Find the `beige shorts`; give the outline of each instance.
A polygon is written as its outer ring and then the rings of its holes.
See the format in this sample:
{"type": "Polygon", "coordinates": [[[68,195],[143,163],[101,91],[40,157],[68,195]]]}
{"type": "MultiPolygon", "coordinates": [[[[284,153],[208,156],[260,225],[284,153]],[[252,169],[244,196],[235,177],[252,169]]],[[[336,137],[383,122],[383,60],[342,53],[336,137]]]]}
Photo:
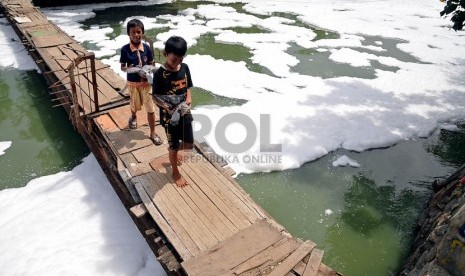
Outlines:
{"type": "Polygon", "coordinates": [[[135,112],[141,110],[142,104],[148,113],[154,113],[155,109],[152,97],[151,85],[147,82],[133,83],[135,82],[128,82],[128,87],[130,95],[130,103],[131,111],[135,112]]]}

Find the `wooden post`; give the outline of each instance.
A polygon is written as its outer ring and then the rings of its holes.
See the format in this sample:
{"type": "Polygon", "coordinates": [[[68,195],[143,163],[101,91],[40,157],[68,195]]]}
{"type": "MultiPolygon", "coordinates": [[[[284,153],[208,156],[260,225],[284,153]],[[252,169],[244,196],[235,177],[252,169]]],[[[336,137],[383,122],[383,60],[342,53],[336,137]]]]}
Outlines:
{"type": "Polygon", "coordinates": [[[77,94],[75,81],[74,74],[74,70],[75,66],[72,62],[67,68],[70,80],[72,105],[70,109],[70,117],[74,127],[78,129],[78,132],[80,132],[79,121],[80,114],[79,110],[79,106],[77,94]]]}
{"type": "Polygon", "coordinates": [[[89,53],[87,57],[90,58],[91,66],[92,81],[94,98],[95,110],[95,112],[98,112],[99,110],[98,90],[98,89],[96,77],[95,60],[95,55],[92,51],[91,53],[89,53]]]}

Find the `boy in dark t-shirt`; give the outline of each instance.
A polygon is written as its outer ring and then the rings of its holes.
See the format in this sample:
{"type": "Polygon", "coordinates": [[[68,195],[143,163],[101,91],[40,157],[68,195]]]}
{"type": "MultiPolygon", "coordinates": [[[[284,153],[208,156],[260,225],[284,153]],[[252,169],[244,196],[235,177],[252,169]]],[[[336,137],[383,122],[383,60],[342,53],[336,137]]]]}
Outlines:
{"type": "Polygon", "coordinates": [[[152,89],[155,103],[160,107],[160,123],[164,126],[167,136],[169,147],[169,160],[172,167],[172,176],[173,180],[178,187],[183,187],[188,184],[178,169],[178,150],[192,149],[194,141],[192,124],[193,118],[188,108],[182,112],[178,122],[173,123],[173,112],[178,112],[176,105],[181,101],[184,106],[190,107],[192,101],[191,96],[191,88],[193,85],[188,65],[182,62],[187,50],[187,43],[182,37],[176,36],[172,36],[165,42],[165,48],[163,53],[166,59],[165,63],[155,72],[153,82],[152,89]],[[166,100],[170,95],[174,98],[181,98],[178,102],[171,105],[166,101],[161,101],[158,96],[164,96],[166,100]]]}

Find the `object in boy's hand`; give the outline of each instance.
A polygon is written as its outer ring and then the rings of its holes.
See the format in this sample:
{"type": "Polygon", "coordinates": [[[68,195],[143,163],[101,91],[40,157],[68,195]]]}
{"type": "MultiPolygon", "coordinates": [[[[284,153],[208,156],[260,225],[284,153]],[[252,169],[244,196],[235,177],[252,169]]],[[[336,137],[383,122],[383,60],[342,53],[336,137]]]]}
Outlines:
{"type": "Polygon", "coordinates": [[[185,95],[159,95],[153,94],[155,101],[163,105],[166,105],[170,110],[168,111],[171,111],[177,107],[180,103],[186,100],[185,95]]]}
{"type": "Polygon", "coordinates": [[[153,82],[153,74],[157,69],[157,67],[150,65],[145,65],[142,67],[132,67],[128,68],[126,72],[130,74],[132,73],[136,73],[140,75],[141,77],[146,78],[149,83],[152,84],[153,82]]]}
{"type": "Polygon", "coordinates": [[[174,126],[176,126],[178,123],[181,117],[189,111],[190,107],[185,101],[185,96],[183,95],[153,95],[155,101],[160,105],[165,106],[165,109],[167,109],[168,113],[171,114],[170,124],[174,126]]]}

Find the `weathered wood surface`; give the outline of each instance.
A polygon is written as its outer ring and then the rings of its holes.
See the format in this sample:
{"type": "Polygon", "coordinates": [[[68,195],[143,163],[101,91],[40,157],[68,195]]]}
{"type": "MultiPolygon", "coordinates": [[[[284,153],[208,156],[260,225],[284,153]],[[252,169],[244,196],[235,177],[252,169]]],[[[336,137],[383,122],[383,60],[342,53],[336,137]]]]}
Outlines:
{"type": "MultiPolygon", "coordinates": [[[[29,0],[2,0],[1,5],[7,17],[13,22],[16,29],[22,39],[26,42],[26,46],[31,50],[36,51],[41,58],[40,62],[44,62],[47,66],[45,74],[53,73],[58,81],[67,89],[71,90],[67,67],[80,55],[89,54],[89,52],[45,17],[29,0]]],[[[125,80],[104,64],[100,60],[95,60],[99,108],[116,102],[127,100],[127,93],[122,95],[120,93],[125,88],[125,80]]],[[[91,64],[82,62],[75,71],[75,76],[80,108],[87,114],[95,111],[92,87],[92,81],[89,69],[91,64]]]]}
{"type": "MultiPolygon", "coordinates": [[[[293,237],[260,207],[253,200],[232,178],[234,171],[206,145],[197,144],[194,150],[185,154],[179,169],[190,185],[180,189],[172,182],[165,132],[157,120],[156,132],[166,142],[160,146],[155,146],[148,137],[149,131],[145,110],[138,111],[138,128],[134,130],[128,128],[128,119],[131,113],[127,102],[119,106],[109,105],[127,98],[120,93],[124,89],[125,81],[107,66],[96,59],[96,67],[99,103],[101,107],[109,106],[109,108],[90,117],[89,122],[98,133],[98,147],[104,147],[116,164],[108,164],[107,170],[116,170],[137,204],[128,210],[135,218],[151,217],[162,233],[163,241],[170,243],[170,247],[165,246],[157,259],[168,262],[165,267],[178,267],[184,273],[190,275],[290,275],[338,275],[322,263],[323,251],[316,249],[313,242],[300,240],[293,237]],[[169,247],[178,258],[176,261],[169,247]],[[178,262],[173,266],[173,260],[178,262]]],[[[46,76],[52,75],[66,91],[71,89],[67,68],[71,62],[86,50],[52,23],[27,0],[1,0],[1,7],[30,51],[34,51],[36,62],[45,64],[46,76]]],[[[82,63],[75,70],[81,74],[74,76],[78,90],[84,92],[77,96],[81,110],[87,113],[94,110],[91,78],[86,64],[82,63]]],[[[156,233],[154,228],[143,231],[146,236],[156,233]]]]}
{"type": "MultiPolygon", "coordinates": [[[[153,145],[148,138],[149,130],[144,110],[138,112],[138,130],[129,130],[127,123],[130,112],[128,105],[108,111],[95,119],[108,141],[120,157],[125,167],[130,173],[129,183],[140,197],[143,205],[162,231],[168,242],[172,244],[180,258],[179,262],[187,275],[289,275],[307,275],[338,275],[322,263],[323,251],[315,248],[315,243],[308,241],[304,242],[291,236],[284,228],[277,223],[250,198],[231,177],[230,169],[219,167],[213,164],[197,149],[183,154],[179,169],[190,185],[180,189],[171,180],[171,170],[167,153],[166,135],[157,120],[156,132],[165,143],[160,146],[153,145]]],[[[131,212],[138,215],[144,210],[137,204],[131,212]]]]}

